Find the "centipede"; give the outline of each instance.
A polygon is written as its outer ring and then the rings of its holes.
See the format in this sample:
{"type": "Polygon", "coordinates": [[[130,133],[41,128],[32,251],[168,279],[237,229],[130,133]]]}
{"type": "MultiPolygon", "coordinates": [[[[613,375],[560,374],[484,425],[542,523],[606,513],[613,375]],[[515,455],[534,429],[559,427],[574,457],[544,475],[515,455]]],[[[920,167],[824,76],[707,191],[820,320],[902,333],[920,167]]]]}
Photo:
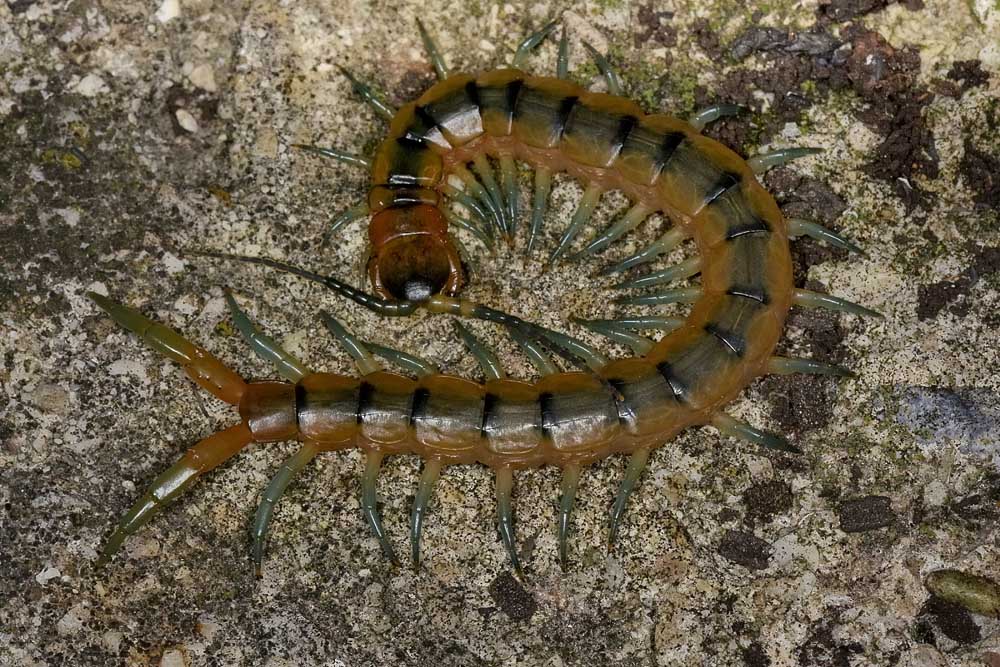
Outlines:
{"type": "Polygon", "coordinates": [[[321,453],[360,448],[365,460],[360,486],[362,517],[392,564],[400,563],[380,515],[375,484],[386,456],[411,455],[423,460],[409,521],[411,561],[420,564],[421,533],[439,476],[446,466],[478,464],[495,474],[496,526],[514,573],[523,575],[513,521],[513,473],[542,466],[558,466],[562,474],[556,521],[560,564],[566,568],[572,512],[581,475],[592,465],[615,454],[629,459],[608,516],[608,546],[613,544],[628,501],[654,449],[667,445],[686,429],[705,426],[784,456],[802,453],[794,443],[726,414],[725,409],[754,379],[767,374],[811,373],[850,378],[850,370],[815,360],[774,354],[792,307],[832,309],[854,315],[881,317],[877,312],[835,296],[794,287],[790,240],[804,235],[861,254],[855,243],[812,221],[786,218],[756,177],[770,168],[819,151],[809,148],[783,148],[746,159],[701,132],[711,121],[747,111],[728,103],[709,107],[684,120],[646,112],[622,95],[621,79],[607,58],[585,42],[608,92],[592,92],[568,80],[567,34],[562,29],[555,77],[530,76],[522,69],[533,50],[557,29],[555,20],[520,42],[509,67],[476,74],[452,73],[423,23],[417,25],[439,81],[413,102],[394,110],[352,72],[342,69],[357,94],[388,122],[388,133],[371,158],[332,148],[295,145],[310,153],[368,169],[372,177],[366,200],[335,218],[334,232],[349,222],[369,217],[366,274],[371,290],[276,259],[202,251],[203,256],[262,265],[322,285],[359,306],[386,317],[407,317],[419,310],[454,318],[456,330],[483,371],[483,382],[443,373],[430,360],[362,339],[325,311],[319,311],[324,325],[357,364],[357,376],[313,371],[252,322],[231,291],[224,293],[234,325],[257,355],[275,365],[282,380],[247,382],[207,350],[106,295],[87,293],[97,306],[152,348],[181,365],[198,386],[238,409],[240,422],[200,441],[157,477],[119,522],[97,560],[105,565],[131,536],[206,474],[254,443],[298,442],[298,448],[278,469],[263,492],[251,526],[251,559],[260,574],[267,534],[277,503],[296,475],[321,453]],[[594,260],[655,213],[666,223],[654,243],[596,272],[600,279],[630,272],[610,318],[574,322],[631,350],[631,356],[614,359],[580,339],[460,295],[469,280],[465,251],[453,231],[464,230],[487,247],[526,236],[526,253],[539,245],[554,175],[562,173],[579,183],[584,194],[549,257],[548,262],[594,260]],[[460,322],[463,317],[493,323],[507,332],[537,371],[538,379],[507,378],[497,353],[460,322]],[[630,202],[626,213],[587,241],[578,241],[603,194],[619,190],[630,202]],[[688,303],[687,316],[618,314],[618,306],[655,306],[688,303]],[[673,266],[635,275],[683,243],[693,244],[695,255],[673,266]],[[530,211],[521,208],[520,169],[535,170],[530,211]]]}

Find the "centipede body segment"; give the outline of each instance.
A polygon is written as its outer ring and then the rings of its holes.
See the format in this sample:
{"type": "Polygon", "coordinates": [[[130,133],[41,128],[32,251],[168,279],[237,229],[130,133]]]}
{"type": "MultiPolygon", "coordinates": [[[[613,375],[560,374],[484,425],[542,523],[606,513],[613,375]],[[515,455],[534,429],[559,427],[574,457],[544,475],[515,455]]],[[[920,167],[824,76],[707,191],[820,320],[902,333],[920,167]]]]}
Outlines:
{"type": "MultiPolygon", "coordinates": [[[[440,373],[432,363],[387,347],[367,344],[326,313],[323,322],[359,365],[360,377],[313,372],[258,329],[227,292],[234,323],[258,354],[275,364],[286,381],[245,383],[208,352],[105,296],[90,296],[116,320],[183,366],[202,387],[239,408],[241,423],[204,440],[155,481],[114,532],[100,560],[108,560],[126,538],[201,476],[252,442],[299,441],[302,447],[282,466],[265,491],[253,525],[254,558],[259,569],[266,532],[276,503],[294,475],[320,453],[358,447],[366,452],[361,509],[386,555],[395,562],[395,551],[378,514],[374,483],[385,456],[413,453],[425,461],[411,516],[411,557],[418,562],[420,533],[437,478],[444,466],[479,463],[496,471],[497,527],[516,571],[520,568],[512,521],[513,471],[552,464],[564,470],[558,525],[561,560],[566,561],[570,515],[579,478],[588,465],[614,454],[629,454],[631,462],[611,512],[611,539],[649,454],[688,427],[704,425],[771,449],[794,453],[793,445],[724,414],[723,408],[755,378],[768,373],[806,372],[845,375],[845,370],[813,361],[773,356],[792,305],[828,307],[858,314],[873,312],[846,301],[793,288],[789,236],[807,234],[855,249],[851,243],[811,222],[786,221],[772,197],[759,184],[754,173],[815,151],[791,148],[747,160],[699,132],[704,123],[738,110],[725,104],[698,114],[689,122],[645,112],[619,95],[590,92],[562,78],[535,77],[513,67],[477,75],[451,74],[423,26],[421,32],[441,80],[414,102],[394,112],[351,75],[356,90],[390,121],[388,133],[371,160],[332,149],[308,148],[320,154],[371,169],[372,184],[365,202],[351,209],[337,224],[370,214],[368,273],[374,293],[364,292],[339,280],[264,258],[242,258],[320,282],[361,305],[387,316],[406,316],[418,308],[494,322],[507,328],[542,376],[534,382],[506,378],[500,360],[467,329],[457,330],[484,370],[484,383],[440,373]],[[678,265],[623,282],[617,288],[635,291],[701,275],[697,285],[620,298],[623,304],[691,303],[685,319],[637,314],[580,324],[632,348],[637,356],[612,360],[578,340],[458,296],[467,278],[451,227],[456,223],[487,244],[518,237],[520,216],[518,162],[537,170],[530,225],[521,229],[532,248],[542,222],[552,174],[565,172],[585,186],[581,203],[550,255],[550,261],[579,260],[600,253],[652,214],[661,213],[671,224],[654,244],[604,270],[615,274],[648,263],[683,241],[692,242],[697,254],[678,265]],[[602,193],[619,190],[633,202],[623,219],[573,250],[602,193]],[[561,373],[548,356],[553,351],[585,369],[561,373]],[[386,371],[376,356],[402,367],[418,377],[386,371]],[[634,333],[645,328],[666,331],[658,342],[634,333]]],[[[551,24],[525,40],[514,60],[516,65],[554,28],[551,24]]],[[[612,92],[621,86],[606,60],[594,52],[612,92]]]]}

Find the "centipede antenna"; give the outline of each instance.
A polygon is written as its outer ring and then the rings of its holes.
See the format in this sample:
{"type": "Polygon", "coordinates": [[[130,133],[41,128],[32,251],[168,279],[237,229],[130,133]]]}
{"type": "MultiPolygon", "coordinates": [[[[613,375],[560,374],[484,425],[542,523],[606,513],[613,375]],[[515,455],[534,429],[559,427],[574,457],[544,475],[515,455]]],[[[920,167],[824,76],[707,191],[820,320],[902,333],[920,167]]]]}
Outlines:
{"type": "Polygon", "coordinates": [[[802,235],[806,235],[816,240],[827,242],[831,245],[859,254],[864,257],[868,257],[867,253],[851,241],[827,228],[814,222],[796,218],[787,219],[787,227],[790,238],[794,238],[802,235]]]}
{"type": "Polygon", "coordinates": [[[507,208],[505,204],[503,195],[495,177],[493,169],[489,161],[483,153],[477,153],[473,161],[473,169],[481,180],[491,199],[494,203],[499,214],[504,234],[509,237],[510,233],[511,224],[508,219],[507,208]]]}
{"type": "Polygon", "coordinates": [[[719,104],[710,106],[695,113],[688,119],[688,123],[700,131],[710,123],[724,117],[739,115],[748,111],[746,107],[740,105],[730,104],[719,104]]]}
{"type": "Polygon", "coordinates": [[[620,78],[606,57],[587,42],[583,40],[582,44],[588,51],[606,82],[609,93],[616,96],[621,96],[623,92],[622,86],[620,78]]]}
{"type": "Polygon", "coordinates": [[[555,28],[558,20],[553,20],[542,28],[524,39],[519,45],[511,62],[511,67],[517,69],[522,69],[531,51],[541,43],[555,28]]]}
{"type": "Polygon", "coordinates": [[[517,328],[508,328],[508,332],[524,353],[540,375],[544,377],[558,372],[558,368],[552,362],[544,347],[539,343],[526,335],[524,332],[517,328]]]}
{"type": "Polygon", "coordinates": [[[370,169],[372,162],[369,158],[363,156],[333,148],[326,148],[303,144],[291,144],[291,147],[302,150],[309,153],[332,159],[354,166],[370,169]]]}
{"type": "Polygon", "coordinates": [[[438,80],[445,80],[449,75],[447,65],[435,42],[426,29],[422,21],[418,18],[416,21],[421,39],[430,59],[437,76],[438,80]]]}
{"type": "Polygon", "coordinates": [[[468,210],[471,216],[480,224],[483,231],[484,231],[493,239],[493,228],[490,222],[490,216],[477,200],[465,192],[456,188],[447,182],[442,186],[441,190],[444,195],[453,199],[468,210]]]}
{"type": "Polygon", "coordinates": [[[850,314],[880,318],[885,318],[881,313],[839,297],[802,289],[794,289],[792,303],[799,306],[811,308],[824,308],[830,310],[845,312],[850,314]]]}
{"type": "Polygon", "coordinates": [[[260,358],[275,365],[280,375],[285,379],[294,383],[312,372],[302,362],[282,348],[274,339],[265,334],[254,324],[240,307],[230,291],[226,289],[224,293],[233,321],[243,338],[260,358]]]}
{"type": "Polygon", "coordinates": [[[791,444],[781,436],[760,430],[746,423],[720,412],[712,416],[711,425],[724,435],[749,442],[764,448],[788,453],[801,454],[802,450],[791,444]]]}
{"type": "Polygon", "coordinates": [[[797,373],[823,375],[842,377],[856,377],[855,373],[848,369],[840,366],[817,361],[812,359],[800,358],[793,358],[774,356],[769,359],[767,373],[783,375],[797,373]]]}
{"type": "Polygon", "coordinates": [[[651,294],[647,294],[629,297],[623,297],[615,300],[615,303],[625,305],[656,305],[676,303],[693,303],[703,296],[701,287],[691,287],[689,288],[679,288],[651,294]]]}
{"type": "Polygon", "coordinates": [[[540,232],[544,219],[552,182],[552,171],[546,167],[537,167],[535,175],[535,183],[533,197],[533,204],[531,216],[531,222],[526,251],[529,255],[533,249],[534,241],[540,232]]]}
{"type": "Polygon", "coordinates": [[[556,77],[560,79],[568,79],[568,73],[569,62],[568,51],[568,41],[565,23],[562,27],[561,35],[558,46],[557,58],[556,77]]]}
{"type": "Polygon", "coordinates": [[[397,111],[375,94],[371,87],[357,79],[351,72],[344,67],[338,65],[339,69],[350,82],[354,91],[379,115],[389,122],[395,115],[397,111]]]}
{"type": "Polygon", "coordinates": [[[362,513],[371,530],[373,535],[378,541],[385,556],[394,566],[400,566],[391,543],[384,530],[377,504],[376,484],[382,461],[384,456],[382,452],[375,450],[369,450],[366,455],[365,469],[362,479],[362,488],[361,501],[362,513]]]}
{"type": "Polygon", "coordinates": [[[570,525],[570,518],[574,505],[582,470],[578,464],[568,464],[563,469],[561,484],[561,492],[559,508],[559,516],[557,528],[559,557],[562,569],[566,569],[568,562],[568,537],[570,525]]]}
{"type": "Polygon", "coordinates": [[[780,166],[800,158],[821,153],[824,149],[811,147],[800,147],[798,148],[788,148],[776,150],[749,158],[746,162],[754,174],[761,174],[776,166],[780,166]]]}
{"type": "Polygon", "coordinates": [[[484,187],[469,170],[462,166],[455,168],[453,172],[457,177],[461,179],[469,194],[474,195],[485,211],[489,212],[491,220],[501,235],[507,235],[503,217],[498,205],[484,187]]]}
{"type": "Polygon", "coordinates": [[[494,247],[493,239],[476,223],[456,214],[448,208],[443,211],[444,216],[449,223],[467,231],[483,244],[486,248],[492,250],[494,247]]]}
{"type": "Polygon", "coordinates": [[[501,467],[496,469],[496,490],[498,529],[501,539],[510,559],[513,568],[517,577],[521,579],[523,575],[517,552],[516,540],[513,526],[512,493],[513,483],[512,470],[508,467],[501,467]]]}
{"type": "Polygon", "coordinates": [[[267,534],[276,504],[287,488],[296,474],[312,461],[318,453],[318,446],[313,443],[306,442],[291,456],[283,462],[271,479],[264,492],[255,514],[251,529],[252,545],[252,556],[255,572],[258,578],[261,574],[261,567],[267,534]]]}
{"type": "Polygon", "coordinates": [[[500,379],[505,376],[496,353],[485,344],[460,322],[456,320],[453,323],[463,342],[478,362],[484,374],[487,381],[500,379]]]}
{"type": "Polygon", "coordinates": [[[320,316],[324,324],[340,345],[355,361],[360,373],[366,375],[382,370],[382,366],[365,346],[363,342],[346,329],[341,323],[325,311],[320,311],[320,316]]]}
{"type": "Polygon", "coordinates": [[[679,227],[673,227],[652,244],[635,254],[599,271],[598,275],[609,275],[624,271],[635,266],[653,261],[660,255],[670,251],[686,238],[686,233],[679,227]]]}
{"type": "Polygon", "coordinates": [[[640,448],[633,452],[628,462],[625,475],[620,485],[614,501],[610,515],[608,539],[608,551],[612,549],[617,537],[618,529],[628,500],[635,488],[647,463],[650,452],[649,448],[640,448]]]}
{"type": "Polygon", "coordinates": [[[410,532],[412,564],[414,568],[419,567],[420,559],[420,544],[422,528],[430,500],[433,495],[436,484],[439,478],[442,465],[440,460],[428,458],[424,462],[413,504],[410,517],[410,532]]]}
{"type": "Polygon", "coordinates": [[[362,203],[345,210],[334,218],[329,229],[328,233],[332,235],[345,225],[365,217],[369,212],[369,208],[367,202],[362,203]]]}
{"type": "Polygon", "coordinates": [[[633,280],[623,282],[613,287],[616,289],[635,289],[649,287],[692,277],[701,271],[701,262],[700,257],[695,256],[662,270],[647,274],[633,280]]]}
{"type": "Polygon", "coordinates": [[[597,205],[604,190],[602,186],[593,183],[587,187],[583,194],[576,210],[573,215],[556,248],[552,253],[549,259],[549,263],[554,263],[570,245],[584,225],[589,221],[597,205]]]}
{"type": "Polygon", "coordinates": [[[654,211],[641,203],[636,203],[626,212],[624,216],[611,225],[607,229],[591,238],[582,250],[570,256],[570,260],[577,260],[586,255],[592,255],[605,249],[622,236],[636,227],[654,211]]]}
{"type": "Polygon", "coordinates": [[[671,331],[680,327],[684,322],[683,318],[663,316],[627,316],[622,318],[598,320],[589,320],[593,324],[597,324],[606,329],[611,330],[628,331],[629,329],[671,331]]]}
{"type": "Polygon", "coordinates": [[[371,353],[396,364],[419,377],[440,373],[438,367],[424,358],[414,355],[369,341],[365,341],[364,345],[371,353]]]}
{"type": "Polygon", "coordinates": [[[572,321],[584,327],[609,339],[627,346],[638,356],[644,356],[652,349],[655,344],[653,340],[613,326],[608,326],[605,320],[588,320],[577,318],[571,318],[572,321]]]}
{"type": "Polygon", "coordinates": [[[519,210],[520,187],[515,163],[513,157],[508,154],[500,154],[499,159],[501,185],[507,205],[507,213],[510,223],[509,233],[512,238],[516,233],[516,226],[519,210]]]}

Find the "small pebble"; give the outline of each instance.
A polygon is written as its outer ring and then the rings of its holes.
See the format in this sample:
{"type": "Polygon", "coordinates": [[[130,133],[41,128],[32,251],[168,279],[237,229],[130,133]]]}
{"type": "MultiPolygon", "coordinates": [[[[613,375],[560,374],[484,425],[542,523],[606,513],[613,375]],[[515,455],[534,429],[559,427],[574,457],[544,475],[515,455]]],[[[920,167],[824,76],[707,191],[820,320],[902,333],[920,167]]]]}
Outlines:
{"type": "Polygon", "coordinates": [[[947,601],[961,606],[977,614],[1000,618],[1000,585],[986,578],[951,569],[945,569],[932,572],[925,578],[925,587],[933,594],[947,601]]]}

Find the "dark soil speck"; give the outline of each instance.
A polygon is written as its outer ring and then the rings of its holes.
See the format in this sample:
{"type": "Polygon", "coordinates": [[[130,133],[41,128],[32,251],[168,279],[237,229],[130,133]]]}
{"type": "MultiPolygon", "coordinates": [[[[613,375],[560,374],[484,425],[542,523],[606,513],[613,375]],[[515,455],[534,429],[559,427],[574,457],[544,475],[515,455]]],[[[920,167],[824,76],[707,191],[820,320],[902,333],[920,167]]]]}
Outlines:
{"type": "Polygon", "coordinates": [[[509,572],[505,571],[496,577],[489,587],[490,594],[495,603],[510,619],[517,621],[530,619],[536,611],[538,606],[534,596],[515,578],[509,572]]]}
{"type": "Polygon", "coordinates": [[[846,533],[864,532],[886,527],[896,522],[896,515],[891,506],[891,499],[885,496],[868,496],[842,503],[838,511],[841,529],[846,533]]]}
{"type": "Polygon", "coordinates": [[[767,567],[771,551],[770,545],[766,542],[749,533],[739,531],[729,530],[723,537],[718,547],[718,553],[728,560],[752,570],[761,570],[767,567]]]}
{"type": "MultiPolygon", "coordinates": [[[[981,630],[973,619],[969,611],[959,605],[932,595],[923,605],[918,616],[930,622],[942,633],[950,639],[961,644],[972,644],[981,640],[981,630]]],[[[926,633],[933,638],[933,631],[926,633]]]]}

